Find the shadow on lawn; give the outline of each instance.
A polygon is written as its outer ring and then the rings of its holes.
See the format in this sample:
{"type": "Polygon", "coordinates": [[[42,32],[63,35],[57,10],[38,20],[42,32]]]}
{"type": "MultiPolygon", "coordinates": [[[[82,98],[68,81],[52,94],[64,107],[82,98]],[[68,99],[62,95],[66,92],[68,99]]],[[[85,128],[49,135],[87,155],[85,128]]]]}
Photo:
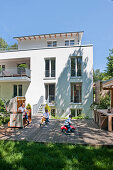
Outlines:
{"type": "Polygon", "coordinates": [[[113,148],[101,147],[96,148],[88,146],[79,145],[51,144],[45,144],[30,142],[23,141],[19,142],[7,141],[0,141],[0,169],[29,169],[42,169],[46,170],[57,169],[57,170],[64,169],[76,169],[74,168],[81,169],[112,169],[113,167],[113,163],[112,159],[113,153],[113,148]]]}

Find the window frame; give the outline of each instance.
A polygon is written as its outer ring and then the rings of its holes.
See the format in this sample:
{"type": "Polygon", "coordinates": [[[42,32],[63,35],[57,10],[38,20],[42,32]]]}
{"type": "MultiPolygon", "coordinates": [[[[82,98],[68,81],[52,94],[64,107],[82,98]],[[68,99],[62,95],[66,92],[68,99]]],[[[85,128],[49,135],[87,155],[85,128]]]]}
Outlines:
{"type": "Polygon", "coordinates": [[[73,39],[66,39],[64,40],[65,42],[64,41],[65,46],[74,46],[75,44],[75,40],[73,39]],[[68,43],[70,44],[66,45],[66,41],[70,42],[68,43]],[[72,43],[71,45],[71,41],[74,41],[73,45],[72,43]]]}
{"type": "MultiPolygon", "coordinates": [[[[71,101],[70,102],[74,104],[82,104],[82,84],[83,83],[79,82],[77,83],[70,83],[71,88],[70,86],[71,94],[70,92],[71,96],[70,99],[71,101]],[[80,84],[81,86],[79,86],[81,89],[81,91],[79,91],[80,96],[79,94],[78,98],[79,96],[79,102],[74,102],[75,98],[74,100],[75,94],[74,96],[75,91],[74,87],[75,88],[74,84],[75,86],[76,84],[80,84]]],[[[76,96],[77,98],[77,95],[76,96]]]]}
{"type": "Polygon", "coordinates": [[[57,41],[55,40],[51,40],[47,41],[47,47],[57,47],[57,41]],[[50,43],[52,44],[48,46],[49,43],[50,43]],[[56,45],[54,45],[55,42],[56,45]]]}
{"type": "Polygon", "coordinates": [[[47,58],[43,59],[45,60],[45,78],[56,78],[56,59],[57,58],[53,57],[51,58],[47,58]],[[49,71],[48,75],[50,76],[46,76],[46,70],[47,72],[46,67],[46,63],[47,59],[49,62],[49,68],[48,73],[49,71]],[[55,65],[54,63],[55,69],[55,70],[52,70],[52,62],[54,59],[55,65]],[[53,71],[55,71],[54,76],[51,75],[53,75],[52,72],[53,71]]]}
{"type": "Polygon", "coordinates": [[[13,84],[13,97],[19,96],[23,96],[23,88],[22,84],[13,84]],[[20,91],[19,93],[20,88],[19,90],[20,85],[22,90],[22,95],[19,95],[20,91]],[[14,87],[16,87],[16,95],[14,95],[14,87]]]}
{"type": "Polygon", "coordinates": [[[71,62],[70,60],[71,70],[71,78],[73,78],[78,77],[76,78],[81,77],[82,77],[83,72],[82,71],[82,67],[83,69],[82,64],[82,56],[71,56],[70,58],[71,62]],[[76,75],[78,74],[78,66],[77,59],[80,58],[81,58],[81,75],[80,76],[76,75]],[[72,59],[76,60],[75,61],[74,64],[75,62],[75,66],[74,73],[75,71],[75,76],[72,76],[72,59]]]}

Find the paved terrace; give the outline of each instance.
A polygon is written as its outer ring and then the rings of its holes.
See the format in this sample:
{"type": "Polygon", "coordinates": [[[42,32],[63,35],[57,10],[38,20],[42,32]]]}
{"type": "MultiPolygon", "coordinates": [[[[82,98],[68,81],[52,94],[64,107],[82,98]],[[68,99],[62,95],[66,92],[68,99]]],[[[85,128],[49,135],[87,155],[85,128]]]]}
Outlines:
{"type": "Polygon", "coordinates": [[[0,129],[0,140],[23,140],[39,142],[44,142],[63,143],[82,144],[101,145],[113,145],[113,132],[109,132],[104,130],[99,129],[98,127],[92,119],[80,120],[72,120],[73,124],[76,126],[76,130],[75,133],[71,133],[70,135],[67,135],[61,132],[60,127],[64,122],[64,120],[56,120],[52,119],[49,124],[41,127],[40,126],[39,124],[41,119],[40,117],[33,117],[32,119],[32,123],[29,125],[22,129],[11,128],[7,128],[7,126],[1,126],[0,129]]]}

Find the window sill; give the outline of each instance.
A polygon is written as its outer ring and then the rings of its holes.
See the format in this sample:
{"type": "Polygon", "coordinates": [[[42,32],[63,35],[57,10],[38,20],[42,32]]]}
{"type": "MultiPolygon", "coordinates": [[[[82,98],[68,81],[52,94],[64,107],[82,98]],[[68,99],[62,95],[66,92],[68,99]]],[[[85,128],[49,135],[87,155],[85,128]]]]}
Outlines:
{"type": "Polygon", "coordinates": [[[82,103],[71,103],[73,102],[69,103],[71,105],[82,105],[82,103]]]}
{"type": "Polygon", "coordinates": [[[77,76],[79,77],[75,76],[77,77],[72,77],[72,76],[69,78],[74,79],[82,79],[82,76],[77,76]]]}
{"type": "Polygon", "coordinates": [[[56,77],[46,77],[42,80],[52,80],[56,79],[56,77]]]}

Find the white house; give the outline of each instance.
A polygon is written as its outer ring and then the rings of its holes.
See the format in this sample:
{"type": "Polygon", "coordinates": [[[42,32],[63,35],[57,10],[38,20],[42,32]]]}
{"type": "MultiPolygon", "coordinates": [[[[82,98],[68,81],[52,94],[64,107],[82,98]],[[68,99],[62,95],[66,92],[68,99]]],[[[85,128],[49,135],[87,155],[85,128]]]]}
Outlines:
{"type": "Polygon", "coordinates": [[[93,45],[90,44],[86,45],[82,45],[81,41],[82,41],[83,32],[69,32],[65,33],[60,33],[37,35],[17,37],[13,37],[18,41],[18,49],[15,50],[3,51],[0,52],[0,98],[4,99],[7,101],[16,96],[26,96],[26,104],[30,103],[32,107],[32,114],[37,114],[41,111],[43,104],[48,104],[51,108],[51,114],[54,114],[58,116],[66,116],[71,113],[76,116],[84,112],[88,116],[92,117],[90,106],[93,102],[93,45]],[[21,64],[26,64],[28,67],[21,70],[18,66],[21,64]]]}

